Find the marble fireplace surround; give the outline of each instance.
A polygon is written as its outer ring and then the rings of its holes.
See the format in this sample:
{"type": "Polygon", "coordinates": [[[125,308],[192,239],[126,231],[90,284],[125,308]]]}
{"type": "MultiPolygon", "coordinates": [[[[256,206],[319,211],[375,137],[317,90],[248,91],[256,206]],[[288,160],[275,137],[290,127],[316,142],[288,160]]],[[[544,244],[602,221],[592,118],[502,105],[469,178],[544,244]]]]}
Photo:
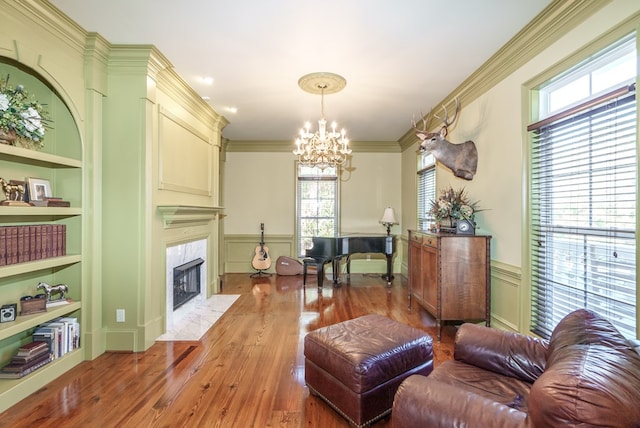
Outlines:
{"type": "Polygon", "coordinates": [[[164,332],[173,330],[180,325],[181,320],[188,318],[197,312],[197,308],[207,301],[209,290],[209,279],[217,276],[214,249],[218,246],[217,234],[217,220],[222,207],[215,207],[176,205],[158,207],[163,222],[163,240],[165,244],[165,320],[164,332]],[[205,261],[200,267],[201,287],[200,294],[174,311],[173,306],[173,268],[199,258],[205,261]]]}
{"type": "Polygon", "coordinates": [[[208,239],[201,239],[167,247],[166,250],[166,323],[165,327],[166,331],[172,331],[181,319],[188,316],[190,312],[194,311],[197,306],[206,300],[207,257],[207,251],[208,239]],[[199,258],[205,261],[200,266],[201,287],[198,295],[174,310],[173,294],[173,281],[174,277],[173,268],[194,260],[199,258]]]}

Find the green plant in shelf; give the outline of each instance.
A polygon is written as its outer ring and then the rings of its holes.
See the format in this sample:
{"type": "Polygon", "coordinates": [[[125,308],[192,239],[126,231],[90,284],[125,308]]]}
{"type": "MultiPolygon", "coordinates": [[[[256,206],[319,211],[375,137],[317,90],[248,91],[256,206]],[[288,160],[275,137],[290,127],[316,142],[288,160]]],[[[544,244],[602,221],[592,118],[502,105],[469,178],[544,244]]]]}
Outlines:
{"type": "Polygon", "coordinates": [[[0,80],[0,142],[7,144],[16,145],[17,141],[28,147],[32,147],[38,149],[44,147],[45,125],[49,120],[47,111],[44,106],[40,103],[20,85],[14,87],[9,84],[9,75],[4,79],[0,80]]]}

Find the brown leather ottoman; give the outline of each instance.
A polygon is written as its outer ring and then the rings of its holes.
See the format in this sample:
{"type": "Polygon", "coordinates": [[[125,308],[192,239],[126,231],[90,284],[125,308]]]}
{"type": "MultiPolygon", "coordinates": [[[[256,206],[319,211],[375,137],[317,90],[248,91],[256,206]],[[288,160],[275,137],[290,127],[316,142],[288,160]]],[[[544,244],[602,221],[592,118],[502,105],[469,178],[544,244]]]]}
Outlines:
{"type": "Polygon", "coordinates": [[[307,334],[304,341],[305,369],[305,381],[311,392],[321,397],[353,426],[360,427],[366,426],[390,413],[397,388],[404,379],[413,374],[428,375],[433,369],[432,338],[425,332],[381,315],[372,314],[321,328],[307,334]]]}

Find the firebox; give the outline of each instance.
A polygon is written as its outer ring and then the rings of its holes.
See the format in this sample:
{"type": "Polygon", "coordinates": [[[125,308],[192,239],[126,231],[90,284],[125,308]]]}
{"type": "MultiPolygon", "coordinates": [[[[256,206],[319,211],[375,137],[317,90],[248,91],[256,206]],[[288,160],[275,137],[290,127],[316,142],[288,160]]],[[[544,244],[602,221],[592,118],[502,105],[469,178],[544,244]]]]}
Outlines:
{"type": "Polygon", "coordinates": [[[173,268],[173,309],[175,310],[200,294],[201,290],[201,266],[204,262],[203,258],[198,258],[173,268]]]}

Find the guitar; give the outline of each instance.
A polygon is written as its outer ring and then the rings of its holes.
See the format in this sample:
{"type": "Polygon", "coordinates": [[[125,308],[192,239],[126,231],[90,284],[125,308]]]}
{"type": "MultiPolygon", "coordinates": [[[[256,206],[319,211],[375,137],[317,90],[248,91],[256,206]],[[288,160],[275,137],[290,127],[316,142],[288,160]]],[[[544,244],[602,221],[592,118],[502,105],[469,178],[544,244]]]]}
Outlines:
{"type": "Polygon", "coordinates": [[[271,260],[269,255],[269,251],[268,247],[264,245],[264,223],[260,223],[261,233],[261,240],[259,244],[255,249],[255,254],[252,261],[252,267],[259,271],[263,271],[269,269],[271,265],[271,260]]]}

